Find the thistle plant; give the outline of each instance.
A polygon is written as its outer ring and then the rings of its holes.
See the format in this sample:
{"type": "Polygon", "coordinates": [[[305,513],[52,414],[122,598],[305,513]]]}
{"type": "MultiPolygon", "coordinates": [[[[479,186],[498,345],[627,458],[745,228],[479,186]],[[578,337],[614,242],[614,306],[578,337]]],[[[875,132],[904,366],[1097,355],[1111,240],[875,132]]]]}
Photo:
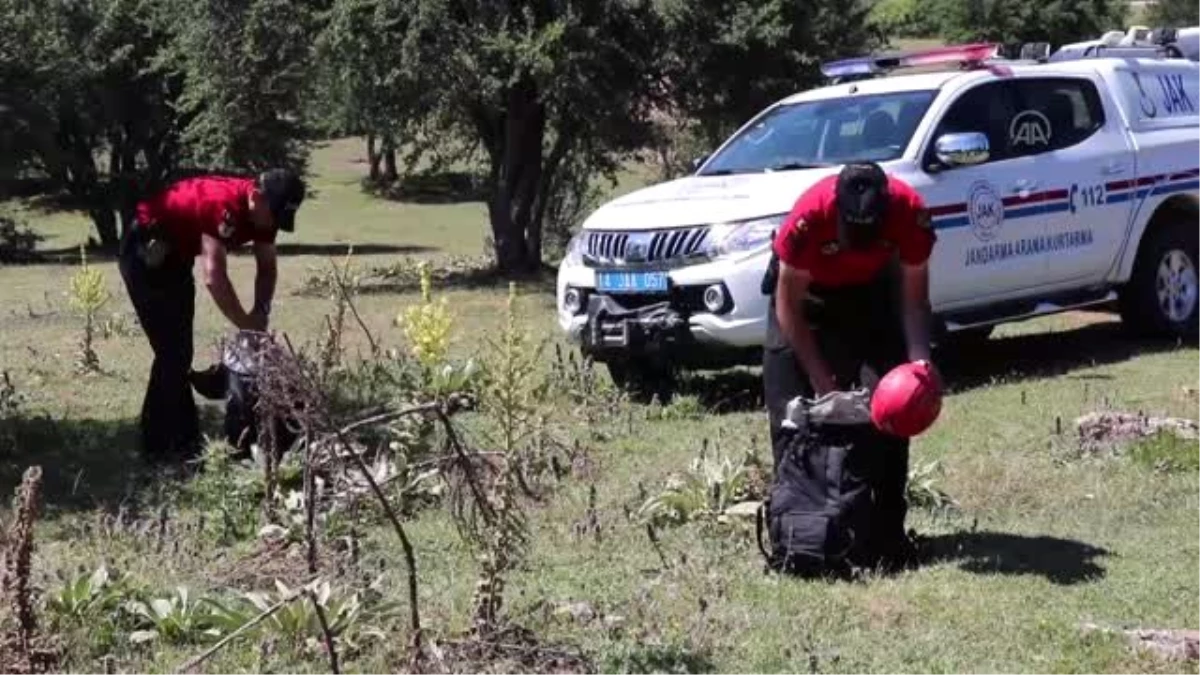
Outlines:
{"type": "Polygon", "coordinates": [[[80,250],[81,260],[81,267],[69,280],[70,305],[83,314],[85,321],[75,368],[81,373],[100,373],[100,363],[94,348],[98,313],[111,298],[103,273],[88,265],[85,248],[81,246],[80,250]]]}
{"type": "Polygon", "coordinates": [[[528,548],[527,520],[521,501],[524,477],[545,426],[545,416],[542,411],[547,389],[544,377],[539,374],[542,348],[521,326],[516,307],[516,286],[510,283],[505,321],[498,340],[490,342],[486,363],[486,375],[480,402],[490,426],[489,443],[496,452],[481,510],[490,514],[477,536],[479,571],[473,603],[474,628],[479,637],[495,632],[503,603],[507,576],[528,548]]]}

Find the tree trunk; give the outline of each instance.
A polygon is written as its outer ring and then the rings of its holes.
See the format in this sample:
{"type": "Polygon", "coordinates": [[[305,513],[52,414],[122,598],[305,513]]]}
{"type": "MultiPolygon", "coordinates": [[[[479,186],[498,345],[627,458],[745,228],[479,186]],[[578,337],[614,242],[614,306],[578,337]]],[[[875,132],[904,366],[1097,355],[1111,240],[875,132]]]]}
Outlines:
{"type": "Polygon", "coordinates": [[[367,137],[367,149],[369,168],[369,179],[372,184],[378,183],[380,178],[381,173],[380,164],[383,157],[377,152],[376,143],[376,139],[373,132],[368,132],[367,137]]]}
{"type": "Polygon", "coordinates": [[[390,132],[383,136],[382,146],[382,150],[384,166],[384,173],[383,178],[385,182],[392,183],[398,180],[399,176],[397,166],[395,142],[390,132]]]}
{"type": "Polygon", "coordinates": [[[543,179],[543,144],[545,133],[545,107],[539,100],[539,92],[531,81],[525,80],[516,84],[509,90],[507,107],[500,123],[488,131],[500,131],[494,135],[480,134],[484,139],[493,138],[489,148],[492,164],[489,180],[489,209],[498,267],[503,274],[520,275],[537,270],[540,265],[540,233],[530,227],[536,211],[536,201],[543,179]]]}

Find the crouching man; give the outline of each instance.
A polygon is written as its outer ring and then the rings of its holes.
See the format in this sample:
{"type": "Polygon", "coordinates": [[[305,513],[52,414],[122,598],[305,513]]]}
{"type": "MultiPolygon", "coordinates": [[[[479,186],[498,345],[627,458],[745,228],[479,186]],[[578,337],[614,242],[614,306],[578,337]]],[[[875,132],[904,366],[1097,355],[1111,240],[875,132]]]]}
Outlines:
{"type": "MultiPolygon", "coordinates": [[[[764,292],[772,295],[763,371],[764,387],[777,475],[786,434],[782,428],[788,402],[799,396],[807,398],[872,386],[888,371],[906,361],[927,361],[930,357],[930,303],[928,293],[928,262],[935,239],[923,200],[910,186],[884,172],[876,163],[850,164],[837,174],[819,182],[801,196],[775,237],[772,269],[764,280],[764,292]]],[[[871,493],[870,527],[873,557],[889,568],[911,563],[913,550],[904,530],[909,449],[908,440],[874,432],[878,435],[854,458],[871,493]]]]}
{"type": "Polygon", "coordinates": [[[204,176],[181,180],[138,204],[135,224],[128,228],[121,242],[119,266],[134,309],[155,355],[140,417],[142,451],[149,459],[192,458],[199,452],[201,437],[189,373],[192,364],[195,291],[192,271],[195,259],[200,258],[203,282],[221,313],[238,330],[266,330],[277,277],[275,241],[278,230],[293,232],[296,212],[305,196],[305,184],[297,174],[287,169],[272,169],[255,178],[204,176]],[[227,252],[252,242],[257,267],[253,307],[246,311],[227,274],[227,252]]]}

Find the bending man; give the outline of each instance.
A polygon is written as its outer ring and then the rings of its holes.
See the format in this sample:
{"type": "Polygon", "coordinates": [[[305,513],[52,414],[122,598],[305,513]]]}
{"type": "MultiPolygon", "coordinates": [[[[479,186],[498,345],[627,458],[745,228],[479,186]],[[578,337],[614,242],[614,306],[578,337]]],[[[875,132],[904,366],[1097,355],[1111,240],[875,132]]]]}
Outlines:
{"type": "Polygon", "coordinates": [[[201,446],[197,412],[188,376],[192,364],[195,291],[192,271],[196,257],[201,260],[202,280],[220,311],[232,325],[241,330],[266,330],[277,276],[275,241],[277,231],[294,231],[295,213],[305,196],[305,183],[292,171],[274,168],[255,179],[209,176],[181,180],[138,204],[135,224],[127,229],[120,248],[120,270],[137,315],[153,351],[154,359],[140,418],[142,450],[149,458],[194,457],[201,446]],[[253,308],[245,310],[227,274],[227,253],[251,241],[257,265],[253,308]]]}
{"type": "MultiPolygon", "coordinates": [[[[928,361],[930,357],[930,315],[928,261],[935,239],[923,200],[910,186],[888,175],[875,163],[848,164],[839,174],[820,181],[801,196],[777,234],[774,245],[777,266],[764,281],[764,291],[773,294],[773,311],[769,311],[763,377],[776,465],[779,461],[780,427],[788,401],[797,396],[818,397],[833,391],[871,387],[888,371],[905,361],[928,361]]],[[[875,549],[886,564],[905,564],[912,553],[905,531],[908,441],[879,433],[879,443],[873,444],[870,477],[874,505],[872,527],[875,549]]]]}

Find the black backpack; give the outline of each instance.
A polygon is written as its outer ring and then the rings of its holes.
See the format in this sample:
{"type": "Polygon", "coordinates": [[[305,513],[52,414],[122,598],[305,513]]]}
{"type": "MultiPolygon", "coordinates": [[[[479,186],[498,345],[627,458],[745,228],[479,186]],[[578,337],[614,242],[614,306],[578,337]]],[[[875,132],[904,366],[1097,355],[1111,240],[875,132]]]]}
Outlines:
{"type": "Polygon", "coordinates": [[[870,426],[864,425],[813,425],[804,430],[784,429],[777,440],[782,446],[769,495],[758,512],[758,544],[770,570],[806,576],[847,576],[856,568],[870,566],[875,562],[869,547],[873,500],[867,477],[869,454],[863,447],[879,437],[870,426]]]}

